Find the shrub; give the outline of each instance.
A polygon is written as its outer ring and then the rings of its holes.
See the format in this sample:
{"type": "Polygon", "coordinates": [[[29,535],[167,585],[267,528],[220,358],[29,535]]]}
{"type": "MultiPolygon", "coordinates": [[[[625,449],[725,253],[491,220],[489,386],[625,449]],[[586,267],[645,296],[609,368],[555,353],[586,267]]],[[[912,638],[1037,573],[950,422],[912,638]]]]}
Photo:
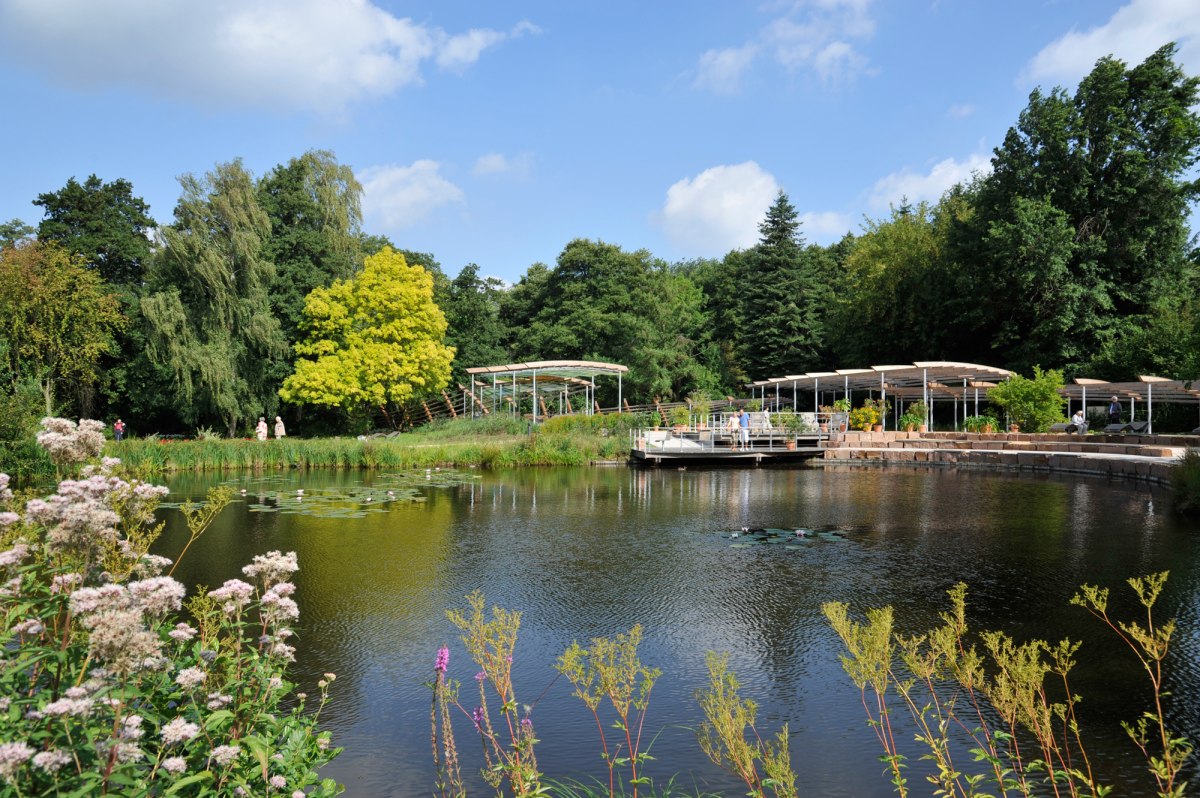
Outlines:
{"type": "Polygon", "coordinates": [[[990,415],[978,415],[967,417],[964,421],[964,428],[967,432],[980,433],[987,431],[995,431],[999,430],[999,423],[998,419],[990,415]]]}
{"type": "MultiPolygon", "coordinates": [[[[339,753],[317,726],[334,675],[326,674],[315,711],[309,711],[304,695],[294,695],[285,675],[294,650],[287,642],[298,613],[289,576],[297,570],[295,555],[275,552],[257,558],[242,571],[254,584],[232,579],[215,591],[197,593],[188,604],[190,619],[181,616],[185,587],[163,572],[172,560],[146,554],[162,527],[153,524],[155,507],[167,490],[130,478],[112,458],[80,469],[80,478],[62,480],[55,495],[15,507],[7,476],[0,473],[0,532],[8,549],[0,552],[4,658],[0,663],[0,781],[21,796],[108,794],[267,795],[303,792],[310,796],[333,796],[342,790],[333,780],[319,780],[316,770],[339,753]]],[[[88,443],[92,424],[48,420],[47,429],[61,469],[88,443]]],[[[211,495],[208,507],[184,507],[194,541],[229,498],[227,493],[211,495]]]]}
{"type": "Polygon", "coordinates": [[[1062,371],[1051,369],[1044,372],[1035,365],[1032,379],[1015,374],[992,389],[987,396],[992,403],[1004,409],[1013,422],[1023,431],[1034,432],[1045,432],[1052,424],[1064,421],[1063,410],[1066,400],[1059,392],[1064,387],[1062,371]]]}
{"type": "Polygon", "coordinates": [[[1186,513],[1193,514],[1200,512],[1200,449],[1188,447],[1172,471],[1170,481],[1173,492],[1174,506],[1179,510],[1186,513]]]}

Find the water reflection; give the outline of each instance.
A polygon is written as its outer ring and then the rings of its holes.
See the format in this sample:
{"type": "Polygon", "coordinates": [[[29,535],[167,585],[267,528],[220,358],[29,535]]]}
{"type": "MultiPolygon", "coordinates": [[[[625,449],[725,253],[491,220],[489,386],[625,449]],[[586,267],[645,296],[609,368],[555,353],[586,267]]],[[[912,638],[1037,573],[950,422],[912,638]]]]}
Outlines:
{"type": "MultiPolygon", "coordinates": [[[[701,720],[692,693],[705,682],[704,652],[725,650],[767,729],[788,721],[804,793],[834,796],[889,796],[856,692],[839,668],[838,643],[819,612],[822,601],[845,600],[857,607],[893,604],[901,627],[911,632],[936,622],[948,588],[960,579],[969,583],[972,619],[977,628],[1005,628],[1019,637],[1082,638],[1089,656],[1074,685],[1085,697],[1084,718],[1097,732],[1104,775],[1122,795],[1152,794],[1116,721],[1138,715],[1145,693],[1108,689],[1119,679],[1138,678],[1133,662],[1068,599],[1082,581],[1116,586],[1129,576],[1168,568],[1173,573],[1166,606],[1177,608],[1185,627],[1171,669],[1172,689],[1180,696],[1197,696],[1198,547],[1195,530],[1171,515],[1153,490],[1101,481],[1009,476],[970,471],[838,469],[712,470],[541,469],[499,473],[421,489],[425,503],[396,502],[358,519],[248,512],[253,497],[226,512],[184,562],[183,579],[215,585],[234,575],[254,554],[277,548],[299,552],[298,597],[303,615],[297,667],[310,683],[327,669],[340,674],[330,723],[345,752],[329,770],[354,795],[416,795],[430,790],[427,682],[438,644],[451,644],[451,674],[473,688],[473,671],[443,612],[477,587],[493,602],[524,613],[516,667],[518,697],[535,706],[540,762],[550,776],[599,775],[595,726],[564,682],[555,680],[552,662],[570,642],[646,626],[643,660],[664,670],[648,716],[657,733],[651,775],[734,795],[743,789],[704,760],[690,729],[701,720]],[[728,534],[743,527],[841,529],[845,540],[826,539],[795,547],[772,545],[735,548],[728,534]]],[[[360,491],[403,475],[287,474],[277,491],[360,491]]],[[[1198,709],[1178,700],[1173,709],[1179,729],[1200,738],[1198,709]]],[[[159,546],[169,554],[182,547],[182,522],[168,510],[169,531],[159,546]]],[[[171,483],[178,495],[200,495],[206,482],[182,478],[171,483]]],[[[465,736],[469,725],[459,730],[467,757],[478,749],[465,736]]]]}

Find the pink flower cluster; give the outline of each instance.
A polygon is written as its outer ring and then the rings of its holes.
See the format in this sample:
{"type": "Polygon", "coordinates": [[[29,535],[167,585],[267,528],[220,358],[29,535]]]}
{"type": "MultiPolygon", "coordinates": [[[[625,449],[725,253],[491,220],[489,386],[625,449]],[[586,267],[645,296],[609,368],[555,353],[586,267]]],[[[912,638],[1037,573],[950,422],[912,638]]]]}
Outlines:
{"type": "Polygon", "coordinates": [[[104,445],[103,422],[87,419],[83,419],[77,424],[67,419],[47,417],[40,421],[43,431],[37,434],[38,443],[47,450],[53,462],[59,466],[84,462],[98,457],[104,445]]]}
{"type": "Polygon", "coordinates": [[[98,660],[109,664],[115,671],[124,672],[157,668],[161,663],[161,639],[146,626],[169,612],[179,610],[186,589],[182,584],[168,577],[155,577],[145,580],[132,582],[125,586],[114,584],[78,589],[70,595],[70,609],[90,632],[89,651],[98,660]]]}

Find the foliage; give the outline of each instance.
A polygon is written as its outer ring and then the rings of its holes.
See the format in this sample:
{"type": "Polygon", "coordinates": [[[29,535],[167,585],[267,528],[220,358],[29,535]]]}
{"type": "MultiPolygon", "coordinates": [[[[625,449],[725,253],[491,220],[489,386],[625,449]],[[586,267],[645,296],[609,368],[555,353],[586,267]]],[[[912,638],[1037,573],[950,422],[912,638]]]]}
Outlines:
{"type": "Polygon", "coordinates": [[[301,357],[278,393],[287,402],[357,409],[368,405],[385,409],[387,402],[401,402],[445,387],[454,351],[441,342],[446,330],[445,317],[432,300],[432,280],[426,271],[406,263],[403,256],[387,248],[365,260],[363,269],[356,277],[310,293],[305,304],[305,339],[294,348],[301,357]]]}
{"type": "Polygon", "coordinates": [[[883,418],[890,408],[886,401],[870,398],[866,398],[861,406],[850,411],[848,423],[851,428],[869,432],[875,425],[881,424],[883,418]]]}
{"type": "Polygon", "coordinates": [[[1011,420],[1025,432],[1045,432],[1052,424],[1064,421],[1063,410],[1066,401],[1059,393],[1063,386],[1062,372],[1054,369],[1043,371],[1035,364],[1032,378],[1026,378],[1016,373],[989,391],[989,401],[1005,410],[1011,420]]]}
{"type": "MultiPolygon", "coordinates": [[[[442,678],[448,666],[449,651],[445,646],[439,650],[434,670],[440,675],[435,686],[435,742],[440,724],[445,740],[451,740],[448,711],[437,711],[438,703],[445,707],[451,703],[471,717],[483,744],[485,766],[481,772],[484,780],[501,795],[506,784],[514,797],[536,795],[543,792],[534,748],[536,741],[529,705],[521,715],[512,679],[513,655],[522,614],[493,606],[490,620],[484,615],[485,600],[482,592],[476,591],[467,597],[469,610],[449,610],[446,617],[463,633],[461,639],[470,657],[481,670],[476,676],[479,692],[479,705],[469,713],[457,703],[457,686],[447,689],[442,678]],[[489,691],[494,695],[498,716],[494,722],[489,691]]],[[[453,784],[454,768],[444,766],[449,760],[443,760],[442,774],[453,784]]],[[[450,791],[461,795],[460,784],[450,791]]]]}
{"type": "Polygon", "coordinates": [[[728,670],[728,656],[709,651],[705,657],[710,681],[707,691],[697,691],[697,699],[706,718],[696,732],[701,749],[711,761],[742,779],[749,789],[748,795],[763,798],[768,790],[781,798],[795,798],[798,794],[795,783],[796,778],[790,764],[788,727],[784,724],[774,741],[763,741],[755,725],[757,706],[752,700],[740,698],[740,685],[735,674],[728,670]],[[762,762],[765,778],[759,772],[757,762],[762,762]],[[746,729],[751,732],[752,742],[746,739],[746,729]]]}
{"type": "Polygon", "coordinates": [[[0,473],[0,527],[10,547],[2,553],[5,659],[0,665],[0,739],[6,740],[1,778],[17,795],[150,794],[228,795],[234,793],[336,795],[342,788],[316,771],[338,753],[317,725],[334,675],[327,674],[314,712],[285,679],[293,649],[286,643],[298,613],[288,578],[296,569],[295,556],[271,552],[242,570],[255,584],[234,580],[190,600],[191,624],[180,613],[186,588],[160,571],[172,561],[145,554],[162,526],[153,526],[154,507],[167,491],[127,477],[117,461],[108,460],[99,468],[85,466],[80,479],[62,481],[55,496],[27,501],[20,513],[0,473]]]}
{"type": "MultiPolygon", "coordinates": [[[[1067,640],[1052,644],[1038,639],[1021,644],[1002,632],[984,632],[976,639],[968,633],[965,584],[960,583],[948,591],[952,608],[941,616],[943,625],[912,637],[894,631],[892,608],[868,609],[862,622],[851,617],[847,603],[831,602],[823,605],[824,614],[846,647],[842,666],[861,692],[869,724],[880,743],[893,786],[902,797],[911,793],[905,774],[907,758],[897,736],[898,722],[892,710],[898,702],[916,728],[916,740],[935,769],[929,778],[940,796],[973,796],[992,794],[1042,795],[1103,796],[1111,791],[1096,779],[1075,712],[1080,698],[1072,692],[1069,677],[1076,663],[1080,644],[1067,640]],[[965,746],[979,770],[971,773],[961,749],[965,746]]],[[[1174,621],[1155,627],[1151,612],[1167,576],[1163,573],[1129,581],[1146,611],[1146,624],[1116,622],[1107,615],[1107,590],[1084,585],[1072,601],[1103,621],[1132,649],[1152,681],[1156,709],[1125,728],[1148,761],[1162,796],[1183,796],[1185,787],[1178,773],[1191,752],[1191,744],[1166,729],[1162,667],[1174,629],[1174,621]]]]}
{"type": "Polygon", "coordinates": [[[1195,267],[1188,260],[1187,209],[1200,188],[1189,173],[1200,157],[1200,79],[1186,76],[1174,60],[1177,46],[1168,43],[1132,69],[1113,57],[1101,58],[1071,96],[1061,89],[1035,92],[993,157],[991,174],[979,182],[974,215],[966,222],[958,257],[965,286],[972,283],[991,300],[977,304],[971,324],[991,337],[988,345],[1020,370],[1041,362],[1071,367],[1102,351],[1110,341],[1136,330],[1155,305],[1190,289],[1195,267]]]}
{"type": "Polygon", "coordinates": [[[488,365],[498,365],[509,361],[504,344],[506,332],[499,316],[502,286],[496,278],[480,278],[477,264],[466,264],[450,285],[448,300],[443,306],[447,321],[446,342],[456,351],[453,380],[466,385],[469,381],[465,368],[488,365]]]}
{"type": "Polygon", "coordinates": [[[833,411],[848,413],[852,408],[851,400],[848,398],[838,398],[833,401],[832,407],[833,411]]]}
{"type": "Polygon", "coordinates": [[[271,307],[289,344],[294,344],[299,337],[305,298],[313,289],[328,287],[334,280],[350,278],[359,260],[362,188],[349,166],[338,163],[335,154],[325,150],[312,150],[273,169],[257,183],[257,199],[270,222],[270,233],[264,239],[262,256],[276,266],[269,290],[271,307]]]}
{"type": "MultiPolygon", "coordinates": [[[[716,377],[697,359],[707,320],[701,311],[703,295],[687,276],[674,272],[644,250],[629,253],[611,244],[578,239],[566,244],[553,269],[535,263],[501,301],[499,313],[509,335],[508,350],[518,360],[563,359],[601,360],[629,365],[623,384],[627,396],[675,398],[695,390],[715,387],[716,377]]],[[[602,404],[615,404],[616,385],[598,386],[602,404]]]]}
{"type": "Polygon", "coordinates": [[[812,251],[804,248],[797,211],[782,190],[759,226],[760,239],[757,245],[746,253],[738,279],[738,286],[744,301],[742,338],[742,358],[750,375],[756,378],[804,373],[818,365],[825,339],[825,323],[823,309],[826,303],[827,287],[820,269],[821,264],[812,251]]]}
{"type": "Polygon", "coordinates": [[[968,417],[964,419],[964,428],[967,432],[976,433],[982,433],[988,431],[996,432],[1000,430],[1000,422],[996,417],[989,415],[979,415],[968,417]]]}
{"type": "Polygon", "coordinates": [[[910,432],[926,423],[926,418],[924,415],[915,413],[909,408],[898,420],[898,426],[901,430],[910,431],[910,432]]]}
{"type": "Polygon", "coordinates": [[[0,249],[14,248],[25,245],[33,240],[36,230],[18,218],[15,218],[7,222],[0,222],[0,249]]]}
{"type": "Polygon", "coordinates": [[[40,384],[46,416],[54,414],[57,385],[63,383],[92,385],[96,380],[101,356],[114,348],[114,335],[125,323],[117,302],[99,275],[57,245],[36,243],[0,251],[0,340],[4,345],[0,350],[6,359],[1,370],[13,391],[22,380],[35,380],[40,384]]]}
{"type": "Polygon", "coordinates": [[[124,285],[139,285],[142,281],[146,264],[151,254],[151,243],[148,234],[157,225],[149,215],[149,205],[141,198],[134,196],[131,184],[122,178],[105,184],[94,173],[81,185],[72,177],[60,191],[40,194],[33,203],[44,208],[45,216],[38,226],[38,241],[56,243],[97,271],[105,282],[124,285]]]}
{"type": "Polygon", "coordinates": [[[1200,450],[1189,446],[1171,470],[1170,479],[1175,509],[1185,513],[1194,514],[1200,512],[1200,450]]]}
{"type": "Polygon", "coordinates": [[[574,695],[584,703],[592,714],[600,737],[603,758],[608,768],[609,798],[617,796],[617,769],[628,767],[632,798],[637,798],[641,786],[649,784],[649,778],[638,774],[650,755],[642,747],[642,735],[652,689],[662,671],[646,667],[638,657],[637,650],[642,638],[642,626],[636,625],[627,633],[620,633],[612,638],[594,638],[589,648],[582,647],[576,640],[559,658],[555,668],[567,678],[575,689],[574,695]],[[601,718],[601,704],[606,697],[615,717],[611,727],[617,730],[618,739],[612,746],[601,718]]]}
{"type": "Polygon", "coordinates": [[[148,269],[148,294],[140,304],[148,326],[147,353],[151,362],[169,371],[172,391],[181,418],[190,425],[219,419],[227,435],[234,435],[240,423],[259,415],[275,415],[274,363],[285,356],[288,347],[270,307],[269,285],[274,277],[274,266],[262,256],[264,243],[271,231],[270,220],[258,204],[254,183],[239,160],[219,165],[201,180],[190,174],[179,178],[184,192],[175,210],[174,223],[163,228],[164,247],[148,269]]]}
{"type": "Polygon", "coordinates": [[[685,426],[690,423],[691,415],[689,408],[685,405],[681,405],[671,408],[668,412],[670,423],[675,426],[685,426]]]}

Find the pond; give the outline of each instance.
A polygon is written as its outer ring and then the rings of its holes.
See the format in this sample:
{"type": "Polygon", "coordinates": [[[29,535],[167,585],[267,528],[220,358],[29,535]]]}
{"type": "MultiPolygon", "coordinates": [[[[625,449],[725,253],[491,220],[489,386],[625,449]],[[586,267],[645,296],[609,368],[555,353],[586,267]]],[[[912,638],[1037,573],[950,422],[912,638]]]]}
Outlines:
{"type": "MultiPolygon", "coordinates": [[[[297,675],[309,689],[325,670],[339,674],[326,723],[345,752],[326,770],[354,796],[429,795],[433,780],[429,738],[430,680],[437,647],[450,645],[449,675],[464,682],[464,704],[473,701],[475,671],[444,611],[467,606],[463,596],[479,588],[490,603],[523,613],[513,672],[519,701],[533,706],[540,768],[551,778],[604,777],[595,723],[564,679],[555,680],[554,661],[570,643],[644,627],[641,660],[664,671],[652,695],[646,733],[653,735],[651,776],[689,790],[742,796],[746,789],[706,760],[693,732],[702,718],[693,693],[706,683],[705,652],[728,652],[744,696],[757,702],[763,736],[788,722],[801,795],[891,796],[857,690],[839,667],[840,643],[821,615],[823,601],[848,601],[854,609],[893,604],[899,630],[915,632],[936,624],[952,584],[967,582],[969,619],[975,629],[1002,629],[1018,637],[1084,641],[1073,689],[1084,697],[1081,713],[1102,778],[1124,796],[1154,794],[1138,755],[1118,724],[1148,708],[1148,683],[1123,645],[1068,599],[1085,582],[1113,587],[1114,605],[1131,612],[1125,578],[1170,569],[1160,617],[1178,616],[1181,625],[1168,668],[1174,729],[1200,740],[1200,537],[1196,525],[1173,515],[1164,490],[1104,480],[934,469],[839,468],[676,470],[597,468],[380,474],[302,473],[224,478],[245,491],[190,551],[176,575],[189,584],[219,585],[257,554],[276,549],[299,553],[297,675]],[[741,527],[814,530],[799,543],[748,546],[741,527]]],[[[478,747],[468,718],[456,728],[466,774],[478,771],[478,747]]],[[[164,508],[169,527],[156,549],[176,555],[187,536],[178,513],[164,508]]],[[[171,480],[172,500],[201,496],[212,481],[183,475],[171,480]]],[[[925,795],[915,755],[909,784],[925,795]]]]}

